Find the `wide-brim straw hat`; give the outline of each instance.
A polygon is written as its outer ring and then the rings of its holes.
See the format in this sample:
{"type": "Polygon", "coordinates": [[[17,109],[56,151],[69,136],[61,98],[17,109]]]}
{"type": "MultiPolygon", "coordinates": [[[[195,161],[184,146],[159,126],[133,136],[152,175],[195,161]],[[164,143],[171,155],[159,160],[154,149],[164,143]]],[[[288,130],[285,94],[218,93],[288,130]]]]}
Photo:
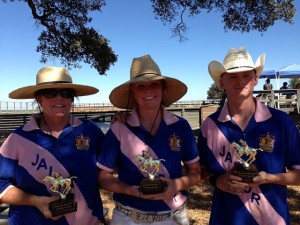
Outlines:
{"type": "Polygon", "coordinates": [[[115,106],[119,108],[126,109],[131,109],[135,107],[135,101],[132,95],[130,95],[130,85],[136,83],[152,81],[157,80],[164,80],[165,84],[164,90],[162,98],[162,104],[167,107],[173,103],[177,101],[186,94],[187,90],[187,86],[182,82],[174,78],[162,76],[161,72],[158,66],[151,57],[149,54],[144,56],[133,59],[130,71],[130,80],[118,86],[112,90],[109,96],[111,103],[115,106]]]}
{"type": "Polygon", "coordinates": [[[247,50],[243,47],[239,47],[241,48],[231,48],[228,52],[224,59],[223,63],[216,61],[212,61],[209,63],[208,70],[210,75],[219,88],[220,86],[220,82],[222,74],[227,73],[234,73],[255,70],[256,72],[257,77],[258,79],[263,70],[265,63],[266,54],[262,53],[257,59],[255,64],[254,64],[251,56],[247,50]]]}
{"type": "Polygon", "coordinates": [[[15,90],[9,93],[9,97],[13,99],[34,99],[37,91],[44,89],[62,89],[69,88],[75,90],[77,96],[84,96],[94,94],[99,91],[97,88],[85,85],[73,84],[72,79],[70,75],[66,69],[62,67],[44,67],[37,72],[36,79],[36,85],[26,86],[15,90]]]}

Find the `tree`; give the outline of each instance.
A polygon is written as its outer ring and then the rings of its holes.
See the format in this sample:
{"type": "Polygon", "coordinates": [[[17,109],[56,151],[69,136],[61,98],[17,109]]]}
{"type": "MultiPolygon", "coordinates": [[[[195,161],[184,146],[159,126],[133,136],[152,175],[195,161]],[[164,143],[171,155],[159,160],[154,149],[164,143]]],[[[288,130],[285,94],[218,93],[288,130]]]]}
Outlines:
{"type": "MultiPolygon", "coordinates": [[[[30,8],[37,27],[42,26],[44,29],[41,33],[38,39],[39,43],[36,50],[41,53],[41,62],[44,63],[54,58],[59,58],[62,64],[69,68],[72,66],[76,68],[80,68],[80,63],[83,62],[89,64],[98,71],[101,76],[117,61],[117,56],[109,45],[109,40],[101,35],[94,29],[86,26],[93,20],[87,16],[90,11],[99,11],[105,4],[105,0],[87,0],[83,1],[65,0],[54,0],[50,1],[46,0],[23,0],[30,8]]],[[[3,0],[4,3],[8,1],[3,0]]]]}
{"type": "Polygon", "coordinates": [[[185,34],[188,28],[184,20],[185,16],[192,17],[204,12],[210,13],[213,10],[218,11],[222,14],[225,31],[229,30],[245,32],[248,32],[252,30],[256,30],[263,33],[277,21],[280,20],[293,24],[292,20],[296,12],[293,0],[270,1],[266,0],[151,0],[153,4],[154,14],[165,24],[170,24],[175,23],[176,25],[172,28],[171,28],[173,35],[179,37],[180,41],[186,40],[185,34]],[[175,21],[179,18],[179,22],[175,21]]]}
{"type": "Polygon", "coordinates": [[[227,97],[226,92],[221,89],[214,83],[213,83],[207,92],[207,99],[220,99],[219,105],[218,109],[222,108],[222,106],[223,106],[225,102],[227,97]]]}
{"type": "Polygon", "coordinates": [[[214,82],[210,87],[208,91],[207,92],[207,99],[221,99],[224,91],[218,87],[214,82]]]}
{"type": "Polygon", "coordinates": [[[289,79],[289,85],[288,86],[293,89],[296,89],[297,84],[300,83],[300,79],[298,78],[293,78],[289,79]]]}
{"type": "MultiPolygon", "coordinates": [[[[94,68],[102,75],[117,61],[117,56],[109,45],[109,40],[100,34],[93,28],[86,26],[93,20],[87,15],[91,11],[101,11],[101,8],[106,4],[106,0],[86,0],[82,1],[78,0],[23,0],[30,8],[34,19],[37,26],[43,28],[38,40],[37,52],[41,53],[41,62],[44,63],[53,58],[59,58],[66,67],[80,67],[81,62],[89,64],[94,68]]],[[[154,14],[156,18],[161,20],[164,25],[175,23],[175,27],[171,28],[173,36],[178,37],[180,41],[186,40],[185,34],[188,28],[184,20],[187,13],[190,18],[203,12],[209,13],[214,9],[222,13],[224,27],[225,31],[230,30],[245,32],[253,30],[264,32],[278,20],[282,20],[291,24],[296,11],[292,0],[269,1],[265,0],[163,0],[151,0],[154,14]]],[[[5,3],[12,2],[16,0],[1,0],[5,3]]]]}

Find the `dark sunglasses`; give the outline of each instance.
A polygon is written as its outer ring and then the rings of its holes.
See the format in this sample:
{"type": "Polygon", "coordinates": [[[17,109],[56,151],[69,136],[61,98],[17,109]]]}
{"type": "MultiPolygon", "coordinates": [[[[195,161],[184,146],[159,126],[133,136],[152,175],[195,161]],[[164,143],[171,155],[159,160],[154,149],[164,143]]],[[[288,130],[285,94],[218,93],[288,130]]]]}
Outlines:
{"type": "Polygon", "coordinates": [[[72,89],[59,89],[61,90],[55,89],[45,89],[38,91],[38,95],[41,95],[47,98],[55,98],[59,93],[61,97],[69,99],[70,98],[74,98],[75,96],[75,91],[72,89]]]}

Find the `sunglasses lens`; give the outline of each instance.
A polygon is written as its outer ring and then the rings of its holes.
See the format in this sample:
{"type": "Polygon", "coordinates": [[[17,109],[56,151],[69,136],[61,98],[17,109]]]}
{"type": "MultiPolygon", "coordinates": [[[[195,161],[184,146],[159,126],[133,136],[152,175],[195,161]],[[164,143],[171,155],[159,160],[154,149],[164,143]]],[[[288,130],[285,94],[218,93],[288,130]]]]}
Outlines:
{"type": "Polygon", "coordinates": [[[60,95],[64,98],[73,98],[75,95],[74,91],[71,89],[65,89],[60,91],[60,95]]]}
{"type": "Polygon", "coordinates": [[[52,89],[45,89],[41,91],[41,93],[44,97],[49,98],[53,98],[57,96],[59,94],[62,96],[60,97],[67,98],[73,98],[75,95],[75,93],[73,89],[64,89],[60,90],[52,89]]]}
{"type": "Polygon", "coordinates": [[[57,96],[58,92],[58,90],[52,89],[46,89],[42,91],[42,95],[47,98],[53,98],[57,96]]]}

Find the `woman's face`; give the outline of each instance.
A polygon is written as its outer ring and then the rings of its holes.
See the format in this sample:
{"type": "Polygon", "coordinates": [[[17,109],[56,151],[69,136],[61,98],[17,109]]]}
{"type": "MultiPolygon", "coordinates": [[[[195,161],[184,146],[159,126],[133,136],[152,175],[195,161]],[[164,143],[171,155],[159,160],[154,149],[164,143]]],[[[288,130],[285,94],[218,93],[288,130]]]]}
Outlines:
{"type": "Polygon", "coordinates": [[[160,106],[161,102],[162,102],[163,86],[163,82],[159,80],[155,81],[151,81],[138,83],[132,85],[130,89],[132,93],[137,105],[140,109],[147,108],[151,108],[155,107],[160,106]]]}
{"type": "Polygon", "coordinates": [[[51,117],[58,117],[69,116],[71,108],[71,107],[75,94],[74,90],[70,89],[45,89],[38,92],[37,99],[38,103],[39,103],[43,110],[43,114],[48,116],[51,117]]]}

